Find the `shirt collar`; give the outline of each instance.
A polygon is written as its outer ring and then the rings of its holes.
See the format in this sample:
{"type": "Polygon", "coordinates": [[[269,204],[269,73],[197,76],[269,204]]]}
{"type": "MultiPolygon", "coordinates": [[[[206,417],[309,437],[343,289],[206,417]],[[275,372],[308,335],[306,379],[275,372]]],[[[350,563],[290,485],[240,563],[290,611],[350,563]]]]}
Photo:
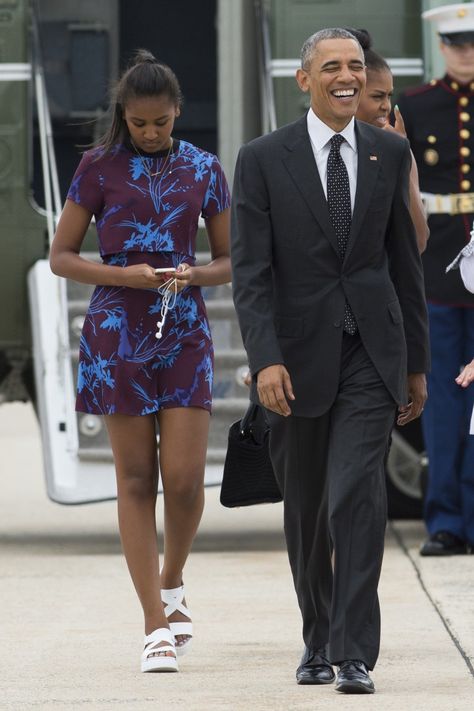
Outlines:
{"type": "MultiPolygon", "coordinates": [[[[319,119],[311,107],[307,115],[307,126],[310,138],[315,150],[320,151],[328,142],[336,132],[319,119]]],[[[355,134],[355,121],[353,117],[346,127],[340,133],[355,152],[357,152],[357,146],[355,134]]]]}

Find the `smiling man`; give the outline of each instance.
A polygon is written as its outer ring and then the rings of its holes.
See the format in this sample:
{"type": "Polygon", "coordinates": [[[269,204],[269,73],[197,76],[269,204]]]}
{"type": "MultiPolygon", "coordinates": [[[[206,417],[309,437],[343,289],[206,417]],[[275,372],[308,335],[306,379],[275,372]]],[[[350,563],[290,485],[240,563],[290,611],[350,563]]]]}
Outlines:
{"type": "Polygon", "coordinates": [[[251,397],[266,408],[271,430],[271,457],[284,499],[285,533],[296,592],[303,621],[304,654],[296,674],[299,684],[327,684],[335,680],[333,665],[338,666],[336,690],[347,693],[372,693],[375,689],[369,674],[377,659],[380,639],[380,619],[377,589],[383,553],[386,510],[384,459],[394,418],[402,425],[420,415],[426,397],[425,372],[428,366],[427,319],[420,259],[409,210],[408,185],[410,162],[409,143],[399,136],[353,120],[366,80],[362,49],[351,33],[339,28],[319,31],[305,42],[296,79],[302,91],[311,93],[311,108],[303,118],[241,148],[236,168],[233,197],[232,248],[234,298],[253,379],[251,397]]]}

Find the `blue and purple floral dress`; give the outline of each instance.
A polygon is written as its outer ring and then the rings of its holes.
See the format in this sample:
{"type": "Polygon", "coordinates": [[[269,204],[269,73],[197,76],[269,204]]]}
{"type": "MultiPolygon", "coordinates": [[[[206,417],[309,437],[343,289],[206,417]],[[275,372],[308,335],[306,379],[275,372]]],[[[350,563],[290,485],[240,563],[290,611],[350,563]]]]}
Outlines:
{"type": "MultiPolygon", "coordinates": [[[[166,408],[194,406],[211,410],[213,374],[213,350],[210,329],[200,287],[189,286],[178,294],[175,306],[168,311],[161,340],[155,337],[163,298],[157,290],[98,285],[94,290],[85,320],[80,343],[76,409],[87,413],[144,415],[166,408]]],[[[199,216],[210,218],[230,207],[230,195],[223,171],[216,157],[184,141],[174,141],[172,153],[166,161],[167,151],[139,156],[126,145],[118,145],[106,154],[100,147],[85,153],[75,174],[67,198],[95,214],[100,254],[105,264],[124,266],[146,263],[153,267],[176,267],[182,262],[195,264],[195,245],[199,216]],[[166,169],[158,176],[149,175],[160,170],[163,164],[166,169]]]]}

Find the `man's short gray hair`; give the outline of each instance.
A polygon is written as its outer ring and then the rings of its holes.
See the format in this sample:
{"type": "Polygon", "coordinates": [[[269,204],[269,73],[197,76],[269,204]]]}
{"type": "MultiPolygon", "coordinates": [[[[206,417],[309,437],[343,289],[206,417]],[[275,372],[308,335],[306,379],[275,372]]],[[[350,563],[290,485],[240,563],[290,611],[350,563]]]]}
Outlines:
{"type": "Polygon", "coordinates": [[[306,71],[309,67],[316,47],[322,40],[333,39],[353,39],[359,46],[363,57],[363,50],[359,42],[355,36],[347,30],[343,28],[327,28],[318,31],[309,37],[304,43],[301,50],[301,67],[306,71]]]}

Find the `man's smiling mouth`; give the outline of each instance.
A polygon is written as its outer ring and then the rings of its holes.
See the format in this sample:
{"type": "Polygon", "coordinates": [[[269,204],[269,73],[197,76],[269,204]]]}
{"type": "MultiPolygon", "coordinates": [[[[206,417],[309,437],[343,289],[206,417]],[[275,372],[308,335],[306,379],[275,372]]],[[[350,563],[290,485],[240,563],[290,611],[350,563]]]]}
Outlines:
{"type": "Polygon", "coordinates": [[[330,93],[337,98],[350,98],[354,96],[355,96],[356,91],[353,87],[352,89],[343,89],[335,90],[330,93]]]}

